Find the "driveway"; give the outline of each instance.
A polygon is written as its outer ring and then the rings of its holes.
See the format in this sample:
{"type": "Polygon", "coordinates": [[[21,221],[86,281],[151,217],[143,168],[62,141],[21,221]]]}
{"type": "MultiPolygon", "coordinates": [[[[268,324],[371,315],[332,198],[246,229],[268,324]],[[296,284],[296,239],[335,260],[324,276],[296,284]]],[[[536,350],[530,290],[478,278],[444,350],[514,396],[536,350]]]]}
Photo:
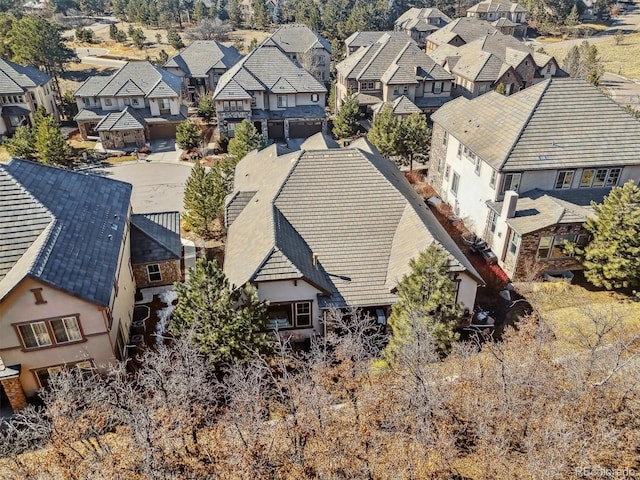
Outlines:
{"type": "Polygon", "coordinates": [[[129,183],[133,185],[132,200],[133,213],[147,213],[171,211],[183,211],[184,188],[191,171],[191,164],[185,163],[159,163],[140,161],[140,162],[102,167],[93,171],[102,175],[129,183]]]}
{"type": "Polygon", "coordinates": [[[183,152],[183,150],[177,147],[175,143],[175,139],[169,138],[171,139],[162,139],[152,140],[150,143],[150,148],[152,153],[148,155],[147,160],[151,161],[159,162],[180,163],[180,156],[183,152]]]}

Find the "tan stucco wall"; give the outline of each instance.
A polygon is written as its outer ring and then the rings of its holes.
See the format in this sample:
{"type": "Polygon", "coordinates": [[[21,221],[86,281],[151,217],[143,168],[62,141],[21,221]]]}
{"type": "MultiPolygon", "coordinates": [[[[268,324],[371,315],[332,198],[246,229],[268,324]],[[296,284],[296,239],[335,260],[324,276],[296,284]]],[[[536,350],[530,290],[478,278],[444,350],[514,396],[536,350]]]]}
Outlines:
{"type": "Polygon", "coordinates": [[[132,318],[135,299],[136,286],[130,259],[130,218],[126,221],[127,229],[120,253],[120,259],[117,274],[118,282],[117,296],[115,288],[112,294],[111,303],[110,301],[113,321],[110,337],[111,344],[115,345],[119,324],[122,323],[122,330],[125,335],[125,343],[128,343],[129,333],[132,318]]]}

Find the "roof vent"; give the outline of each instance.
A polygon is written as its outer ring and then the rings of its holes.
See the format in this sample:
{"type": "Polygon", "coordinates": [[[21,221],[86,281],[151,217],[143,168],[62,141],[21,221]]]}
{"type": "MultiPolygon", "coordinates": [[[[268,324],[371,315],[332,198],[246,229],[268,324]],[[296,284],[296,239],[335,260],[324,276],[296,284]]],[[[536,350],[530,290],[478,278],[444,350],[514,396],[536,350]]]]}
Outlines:
{"type": "Polygon", "coordinates": [[[117,224],[113,223],[111,225],[111,229],[115,231],[117,231],[117,224]]]}
{"type": "Polygon", "coordinates": [[[112,235],[110,233],[108,236],[108,239],[112,239],[112,235]]]}

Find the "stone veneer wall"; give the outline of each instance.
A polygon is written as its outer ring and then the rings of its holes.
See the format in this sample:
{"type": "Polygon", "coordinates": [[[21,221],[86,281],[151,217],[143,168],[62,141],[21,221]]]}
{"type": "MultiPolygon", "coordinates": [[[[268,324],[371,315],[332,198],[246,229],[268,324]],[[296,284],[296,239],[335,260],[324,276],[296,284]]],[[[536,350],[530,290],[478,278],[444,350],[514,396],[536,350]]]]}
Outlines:
{"type": "Polygon", "coordinates": [[[428,183],[441,195],[442,184],[445,168],[447,147],[443,143],[445,130],[439,124],[434,123],[433,127],[430,154],[430,158],[428,172],[428,183]],[[438,172],[438,165],[439,161],[441,166],[438,172]]]}
{"type": "Polygon", "coordinates": [[[537,254],[540,238],[546,236],[570,234],[579,234],[588,233],[582,224],[562,224],[539,230],[522,237],[513,281],[530,280],[533,272],[541,274],[544,271],[579,270],[583,268],[579,261],[573,257],[554,260],[548,260],[538,261],[537,254]]]}
{"type": "Polygon", "coordinates": [[[16,376],[11,378],[2,379],[1,383],[13,411],[17,412],[27,406],[25,394],[20,381],[19,376],[16,376]]]}
{"type": "Polygon", "coordinates": [[[132,266],[137,288],[143,288],[153,286],[169,285],[182,280],[180,264],[180,260],[168,260],[170,261],[158,262],[151,262],[147,264],[137,264],[132,266]],[[151,264],[159,264],[161,276],[161,281],[149,282],[146,266],[151,264]]]}

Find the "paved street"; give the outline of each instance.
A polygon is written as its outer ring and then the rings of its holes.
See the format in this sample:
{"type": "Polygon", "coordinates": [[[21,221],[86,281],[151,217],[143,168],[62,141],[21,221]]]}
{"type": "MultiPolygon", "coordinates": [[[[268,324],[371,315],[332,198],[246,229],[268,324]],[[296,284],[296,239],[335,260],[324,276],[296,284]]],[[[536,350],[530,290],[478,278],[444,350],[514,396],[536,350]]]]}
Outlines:
{"type": "Polygon", "coordinates": [[[638,82],[616,74],[605,72],[600,82],[600,86],[606,89],[610,94],[612,99],[623,106],[630,105],[636,109],[640,109],[640,85],[638,82]]]}
{"type": "Polygon", "coordinates": [[[101,168],[95,171],[108,177],[127,182],[133,184],[132,204],[134,213],[147,213],[169,211],[183,211],[183,200],[185,184],[191,170],[191,164],[165,163],[158,163],[142,161],[141,162],[110,166],[101,168]]]}

